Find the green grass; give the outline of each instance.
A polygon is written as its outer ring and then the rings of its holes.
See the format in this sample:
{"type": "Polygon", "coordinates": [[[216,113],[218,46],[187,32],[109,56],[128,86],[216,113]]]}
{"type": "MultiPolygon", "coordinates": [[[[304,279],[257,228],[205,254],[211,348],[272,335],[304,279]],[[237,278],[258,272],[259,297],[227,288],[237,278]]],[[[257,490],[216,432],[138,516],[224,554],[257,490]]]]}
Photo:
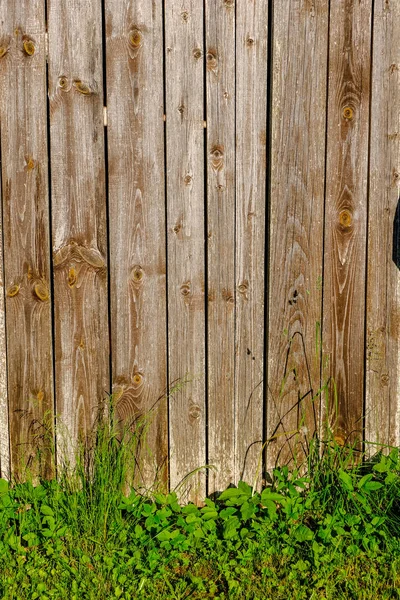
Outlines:
{"type": "Polygon", "coordinates": [[[146,495],[137,493],[129,478],[135,475],[129,465],[138,441],[134,436],[117,435],[113,427],[103,420],[90,447],[81,447],[73,470],[68,464],[59,472],[57,480],[43,481],[35,486],[28,482],[10,484],[0,479],[0,598],[20,600],[59,598],[71,600],[221,598],[254,599],[379,599],[400,598],[400,456],[397,448],[378,453],[371,459],[356,457],[351,449],[313,439],[310,445],[306,467],[299,470],[282,467],[274,470],[271,483],[259,493],[244,481],[215,497],[205,499],[202,507],[180,504],[175,493],[165,494],[155,491],[146,495]]]}

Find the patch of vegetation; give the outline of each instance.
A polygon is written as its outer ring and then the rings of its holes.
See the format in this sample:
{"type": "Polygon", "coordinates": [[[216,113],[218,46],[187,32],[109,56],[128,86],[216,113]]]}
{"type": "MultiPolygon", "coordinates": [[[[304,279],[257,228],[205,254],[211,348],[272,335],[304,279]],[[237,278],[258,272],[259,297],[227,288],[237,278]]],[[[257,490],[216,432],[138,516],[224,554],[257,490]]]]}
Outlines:
{"type": "Polygon", "coordinates": [[[181,505],[176,493],[138,493],[129,477],[134,438],[118,435],[104,420],[98,428],[91,450],[81,449],[73,469],[66,466],[56,480],[10,484],[0,479],[0,597],[5,600],[88,599],[236,599],[377,599],[400,598],[400,456],[397,447],[378,453],[371,459],[354,460],[354,451],[331,442],[324,444],[311,440],[307,468],[289,470],[287,466],[276,468],[267,487],[260,492],[243,482],[205,500],[203,506],[181,505]]]}

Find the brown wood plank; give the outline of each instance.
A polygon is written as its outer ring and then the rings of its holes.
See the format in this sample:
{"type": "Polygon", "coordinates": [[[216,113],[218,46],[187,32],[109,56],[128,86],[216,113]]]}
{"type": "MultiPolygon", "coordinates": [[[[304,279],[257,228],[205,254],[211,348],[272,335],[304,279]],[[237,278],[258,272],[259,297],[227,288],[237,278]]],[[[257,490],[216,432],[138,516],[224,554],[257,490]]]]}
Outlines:
{"type": "Polygon", "coordinates": [[[329,402],[329,424],[338,443],[353,442],[361,438],[363,403],[366,252],[366,230],[370,81],[371,3],[365,0],[359,2],[335,0],[331,2],[327,142],[325,251],[323,309],[324,313],[323,344],[328,363],[323,374],[324,379],[331,377],[336,387],[336,398],[333,383],[330,387],[329,402]]]}
{"type": "MultiPolygon", "coordinates": [[[[205,306],[204,227],[204,118],[203,59],[203,4],[195,0],[188,0],[184,6],[177,0],[172,0],[165,4],[166,84],[167,197],[168,289],[169,383],[187,378],[192,379],[172,395],[169,406],[170,440],[170,480],[172,489],[191,471],[205,465],[205,306]]],[[[189,479],[186,497],[196,501],[205,496],[205,474],[198,472],[189,479]]]]}
{"type": "Polygon", "coordinates": [[[72,459],[72,450],[79,436],[87,434],[93,424],[98,406],[109,389],[109,352],[107,315],[106,238],[106,214],[104,148],[101,0],[67,3],[60,0],[48,0],[50,125],[52,201],[55,332],[56,388],[60,458],[67,452],[67,458],[72,459]]]}
{"type": "MultiPolygon", "coordinates": [[[[235,476],[250,482],[254,480],[262,451],[263,423],[264,295],[266,157],[267,48],[268,28],[268,0],[260,0],[256,2],[236,2],[236,299],[236,357],[235,382],[235,476]]],[[[261,469],[258,473],[260,480],[261,469]]]]}
{"type": "Polygon", "coordinates": [[[267,469],[271,470],[277,462],[284,464],[294,457],[300,461],[305,443],[304,432],[309,438],[318,426],[319,416],[319,399],[312,401],[320,386],[320,347],[315,347],[322,320],[322,271],[324,192],[327,57],[328,43],[328,3],[322,0],[310,4],[295,0],[283,3],[274,13],[273,31],[272,122],[270,227],[268,359],[268,384],[267,439],[272,438],[267,447],[267,469]]]}
{"type": "MultiPolygon", "coordinates": [[[[369,193],[368,261],[367,322],[367,362],[365,436],[367,441],[395,445],[400,445],[400,284],[399,274],[400,264],[400,207],[399,202],[400,174],[400,2],[376,0],[373,27],[372,89],[371,109],[369,193]]],[[[372,445],[370,452],[377,451],[372,445]]]]}
{"type": "Polygon", "coordinates": [[[162,2],[133,4],[127,0],[106,0],[107,71],[107,102],[109,181],[110,275],[113,390],[117,403],[117,414],[124,424],[128,424],[142,415],[149,415],[149,427],[143,442],[144,453],[139,461],[138,478],[148,486],[153,485],[158,466],[163,470],[158,473],[158,484],[167,482],[168,439],[167,403],[165,397],[160,401],[167,384],[166,365],[166,261],[165,228],[163,87],[163,55],[162,2]]]}
{"type": "Polygon", "coordinates": [[[209,473],[208,493],[224,489],[235,480],[235,443],[234,439],[235,407],[234,373],[235,369],[235,81],[235,10],[234,3],[207,0],[206,5],[207,143],[207,188],[208,270],[208,462],[216,467],[217,471],[213,470],[209,473]]]}
{"type": "MultiPolygon", "coordinates": [[[[0,477],[9,479],[10,474],[9,435],[8,405],[7,382],[7,365],[6,342],[6,333],[4,283],[3,246],[3,234],[1,212],[0,208],[0,477]]],[[[1,172],[0,168],[0,200],[2,197],[1,172]]],[[[0,141],[0,157],[1,155],[1,139],[0,141]]]]}
{"type": "Polygon", "coordinates": [[[21,474],[27,466],[35,473],[39,469],[44,476],[52,473],[50,448],[53,444],[53,424],[52,338],[51,329],[49,212],[48,195],[45,22],[44,0],[21,1],[10,3],[3,0],[0,4],[1,19],[0,24],[0,103],[4,245],[4,270],[6,297],[9,413],[11,441],[11,465],[14,475],[21,474]],[[39,462],[34,459],[39,448],[43,453],[39,462]]]}

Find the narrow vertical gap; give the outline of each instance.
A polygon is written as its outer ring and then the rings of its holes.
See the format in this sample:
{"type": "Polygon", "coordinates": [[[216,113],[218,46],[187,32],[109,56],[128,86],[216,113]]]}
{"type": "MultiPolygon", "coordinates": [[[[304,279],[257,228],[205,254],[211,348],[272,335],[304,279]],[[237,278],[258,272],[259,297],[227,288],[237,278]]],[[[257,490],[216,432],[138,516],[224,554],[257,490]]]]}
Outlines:
{"type": "MultiPolygon", "coordinates": [[[[322,259],[321,272],[322,279],[321,284],[321,314],[320,337],[320,390],[324,386],[323,379],[323,345],[324,323],[324,304],[325,282],[325,246],[327,223],[326,225],[327,205],[327,183],[328,161],[328,136],[329,114],[329,79],[330,57],[330,34],[331,12],[331,1],[329,0],[328,7],[328,21],[326,63],[326,87],[325,104],[326,108],[325,121],[325,140],[324,173],[324,194],[323,217],[322,259]]],[[[323,414],[325,419],[329,419],[329,388],[327,387],[325,391],[324,398],[321,393],[320,400],[319,413],[320,419],[318,437],[322,439],[324,430],[322,420],[323,414]],[[326,414],[324,414],[322,402],[323,402],[327,394],[328,396],[328,402],[326,402],[326,414]]]]}
{"type": "Polygon", "coordinates": [[[165,238],[165,265],[166,269],[165,286],[166,318],[165,327],[166,351],[166,388],[167,410],[167,481],[168,489],[170,489],[170,403],[169,399],[170,391],[169,349],[169,298],[168,287],[169,283],[168,268],[168,224],[167,169],[167,112],[166,89],[166,21],[165,0],[162,1],[162,50],[163,72],[163,104],[164,124],[164,202],[165,210],[164,214],[165,222],[164,232],[165,238]]]}
{"type": "MultiPolygon", "coordinates": [[[[209,357],[209,343],[208,304],[208,185],[207,144],[208,137],[207,134],[207,77],[205,65],[207,52],[206,11],[207,0],[203,0],[203,91],[203,120],[206,125],[203,132],[204,171],[203,175],[204,181],[204,277],[205,281],[204,290],[205,328],[205,376],[204,380],[205,390],[205,452],[206,464],[209,464],[209,443],[208,436],[209,430],[208,426],[209,414],[208,408],[209,394],[209,379],[208,375],[209,357]]],[[[209,494],[209,473],[207,468],[205,472],[206,482],[206,494],[209,494]]]]}
{"type": "Polygon", "coordinates": [[[366,448],[366,442],[370,441],[366,439],[366,419],[367,397],[367,326],[368,323],[367,318],[368,282],[368,266],[369,250],[368,239],[370,204],[370,173],[371,151],[371,130],[372,118],[371,114],[372,106],[372,91],[373,65],[374,31],[375,0],[372,0],[371,13],[371,19],[370,62],[369,101],[368,147],[367,166],[368,178],[367,176],[366,213],[366,218],[365,241],[366,246],[365,259],[364,314],[364,355],[363,364],[364,362],[363,393],[362,424],[363,439],[362,440],[362,452],[364,456],[366,448]]]}
{"type": "MultiPolygon", "coordinates": [[[[111,277],[110,273],[111,269],[110,227],[109,189],[108,156],[108,131],[106,123],[104,123],[103,131],[104,131],[103,141],[104,145],[104,179],[105,191],[106,213],[107,227],[106,225],[107,279],[107,304],[108,326],[109,352],[109,361],[108,365],[109,373],[108,381],[109,389],[109,394],[112,395],[112,355],[113,351],[112,344],[112,324],[111,319],[112,315],[111,304],[111,277]]],[[[103,84],[103,107],[107,107],[107,43],[106,20],[106,15],[105,0],[102,0],[101,5],[102,46],[102,62],[103,84]]]]}
{"type": "Polygon", "coordinates": [[[233,288],[234,304],[234,332],[233,336],[234,346],[233,377],[233,392],[234,396],[233,401],[233,413],[234,417],[233,438],[234,460],[233,461],[234,468],[233,477],[235,482],[239,472],[237,468],[237,427],[236,423],[237,417],[237,387],[236,383],[237,365],[237,356],[236,352],[237,342],[237,203],[237,113],[237,2],[241,0],[236,0],[234,7],[234,62],[235,66],[234,87],[234,178],[234,233],[234,263],[233,267],[234,273],[234,284],[233,288]]]}
{"type": "Polygon", "coordinates": [[[57,428],[57,408],[56,385],[56,340],[55,317],[55,295],[54,276],[53,253],[52,191],[51,147],[50,107],[50,88],[49,59],[49,36],[48,31],[49,13],[48,0],[45,0],[44,4],[45,18],[46,48],[46,88],[47,138],[48,172],[48,194],[49,228],[49,263],[50,280],[49,282],[50,288],[51,308],[50,306],[51,314],[52,359],[53,405],[54,446],[54,454],[55,474],[57,479],[58,471],[58,451],[57,428]]]}
{"type": "Polygon", "coordinates": [[[2,138],[1,133],[1,119],[0,122],[0,212],[1,226],[2,264],[1,264],[3,276],[3,292],[0,301],[2,302],[4,309],[4,335],[6,358],[6,367],[5,371],[6,387],[5,385],[6,393],[7,416],[8,428],[8,440],[8,460],[7,471],[5,471],[2,460],[3,456],[0,456],[0,472],[2,478],[11,479],[11,438],[10,415],[8,384],[8,349],[7,330],[6,307],[5,281],[4,238],[3,198],[2,175],[2,168],[3,164],[2,159],[2,146],[1,142],[2,138]]]}
{"type": "MultiPolygon", "coordinates": [[[[271,183],[272,141],[272,109],[273,91],[272,87],[273,83],[273,34],[274,0],[269,0],[268,9],[268,18],[267,63],[267,79],[266,83],[267,89],[266,124],[266,180],[265,197],[266,201],[265,214],[265,242],[264,265],[264,337],[263,344],[264,348],[263,367],[263,376],[264,382],[262,399],[264,407],[263,414],[263,449],[267,439],[268,399],[268,346],[269,324],[269,270],[270,248],[270,230],[271,192],[272,194],[271,183]]],[[[265,479],[267,462],[267,446],[263,452],[263,459],[262,478],[265,479]]]]}

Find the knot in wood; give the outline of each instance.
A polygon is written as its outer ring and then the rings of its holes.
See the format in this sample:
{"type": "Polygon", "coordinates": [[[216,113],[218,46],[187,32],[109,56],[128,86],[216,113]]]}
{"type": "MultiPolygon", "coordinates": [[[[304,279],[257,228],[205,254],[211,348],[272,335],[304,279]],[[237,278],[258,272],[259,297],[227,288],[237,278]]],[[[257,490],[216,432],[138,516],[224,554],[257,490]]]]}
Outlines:
{"type": "Polygon", "coordinates": [[[23,47],[24,53],[28,56],[33,56],[35,52],[35,45],[32,39],[25,39],[23,42],[23,47]]]}
{"type": "Polygon", "coordinates": [[[189,174],[187,174],[184,178],[184,182],[186,186],[189,186],[191,184],[192,180],[192,176],[189,174]]]}
{"type": "Polygon", "coordinates": [[[133,384],[135,388],[136,389],[141,386],[141,385],[143,382],[143,376],[140,372],[136,372],[133,377],[133,384]]]}
{"type": "Polygon", "coordinates": [[[7,291],[7,296],[11,298],[11,297],[15,297],[19,293],[20,289],[20,285],[19,284],[15,284],[11,286],[10,286],[7,291]]]}
{"type": "Polygon", "coordinates": [[[182,21],[187,22],[189,18],[189,14],[187,10],[185,10],[181,12],[181,15],[182,21]]]}
{"type": "Polygon", "coordinates": [[[339,222],[342,227],[346,229],[350,227],[352,223],[352,216],[350,212],[346,209],[340,212],[339,217],[339,222]]]}
{"type": "Polygon", "coordinates": [[[235,2],[235,0],[224,0],[224,5],[228,8],[230,8],[234,6],[235,2]]]}
{"type": "Polygon", "coordinates": [[[180,106],[179,104],[178,111],[181,115],[183,115],[185,108],[184,104],[181,104],[180,106]]]}
{"type": "Polygon", "coordinates": [[[71,289],[76,283],[77,281],[77,272],[75,268],[74,267],[70,267],[68,274],[68,285],[71,289]]]}
{"type": "Polygon", "coordinates": [[[191,292],[191,287],[190,282],[185,282],[187,283],[182,284],[180,288],[180,292],[182,296],[186,297],[190,296],[191,292]]]}
{"type": "Polygon", "coordinates": [[[201,410],[199,406],[198,405],[193,403],[190,407],[189,410],[189,420],[191,423],[199,419],[201,414],[201,410]]]}
{"type": "Polygon", "coordinates": [[[210,156],[211,162],[213,169],[217,171],[221,169],[223,165],[224,153],[224,147],[221,145],[214,145],[211,149],[210,156]]]}
{"type": "Polygon", "coordinates": [[[354,114],[353,110],[350,106],[346,106],[343,110],[343,117],[347,120],[352,120],[354,114]]]}
{"type": "Polygon", "coordinates": [[[73,84],[75,88],[79,93],[83,95],[89,96],[93,93],[89,86],[80,80],[74,80],[73,84]]]}
{"type": "Polygon", "coordinates": [[[46,284],[42,282],[38,282],[34,287],[34,293],[37,298],[42,302],[46,302],[49,298],[49,292],[48,288],[46,284]]]}
{"type": "Polygon", "coordinates": [[[389,375],[387,373],[383,373],[380,378],[381,384],[381,385],[385,387],[388,386],[389,382],[389,375]]]}
{"type": "Polygon", "coordinates": [[[58,80],[58,84],[61,89],[63,90],[67,90],[69,86],[68,78],[65,76],[60,76],[58,80]]]}
{"type": "Polygon", "coordinates": [[[216,50],[209,50],[206,55],[206,59],[207,69],[212,71],[216,69],[218,63],[217,54],[216,50]]]}
{"type": "Polygon", "coordinates": [[[141,266],[139,265],[135,265],[132,271],[132,278],[134,282],[134,283],[138,284],[142,282],[143,281],[144,273],[144,272],[141,266]]]}
{"type": "Polygon", "coordinates": [[[0,46],[0,59],[4,57],[7,53],[9,49],[9,48],[4,46],[0,46]]]}
{"type": "Polygon", "coordinates": [[[246,41],[246,45],[249,47],[252,47],[253,46],[255,42],[254,38],[250,37],[248,37],[246,41]]]}
{"type": "Polygon", "coordinates": [[[33,158],[29,156],[27,156],[25,157],[26,163],[26,170],[28,171],[32,171],[35,167],[35,162],[33,158]]]}
{"type": "Polygon", "coordinates": [[[134,28],[130,31],[129,36],[129,42],[130,46],[134,49],[137,49],[141,47],[143,43],[143,36],[141,31],[137,28],[134,28]]]}
{"type": "Polygon", "coordinates": [[[202,56],[202,52],[200,48],[195,48],[193,51],[193,55],[196,60],[200,59],[202,56]]]}
{"type": "Polygon", "coordinates": [[[245,294],[248,290],[249,285],[247,280],[243,282],[238,286],[238,290],[241,294],[245,294]]]}
{"type": "Polygon", "coordinates": [[[173,229],[174,233],[177,234],[181,231],[182,227],[183,226],[179,223],[175,225],[173,229]]]}

